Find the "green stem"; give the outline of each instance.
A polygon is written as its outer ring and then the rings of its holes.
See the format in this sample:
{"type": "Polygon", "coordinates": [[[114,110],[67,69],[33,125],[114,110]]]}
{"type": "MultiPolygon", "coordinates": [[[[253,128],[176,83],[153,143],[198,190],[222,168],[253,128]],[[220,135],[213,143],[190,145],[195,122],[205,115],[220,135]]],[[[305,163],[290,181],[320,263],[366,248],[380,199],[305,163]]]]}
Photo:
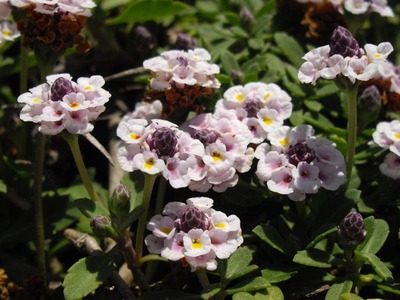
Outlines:
{"type": "Polygon", "coordinates": [[[35,222],[37,260],[39,275],[43,281],[43,285],[47,287],[46,264],[45,242],[44,223],[43,207],[42,190],[42,184],[44,164],[45,151],[46,137],[42,134],[38,132],[36,142],[36,149],[34,167],[35,172],[34,172],[33,195],[34,204],[35,222]]]}
{"type": "Polygon", "coordinates": [[[151,175],[144,173],[145,178],[143,195],[142,202],[143,207],[144,205],[144,210],[143,214],[139,218],[137,230],[136,235],[136,244],[135,242],[136,250],[136,265],[139,265],[143,254],[143,250],[144,234],[146,226],[149,206],[152,192],[154,185],[156,179],[158,175],[151,175]]]}
{"type": "Polygon", "coordinates": [[[146,263],[151,263],[160,261],[167,262],[168,262],[168,260],[164,258],[159,255],[153,254],[150,254],[146,255],[141,258],[139,266],[141,266],[146,263]]]}
{"type": "Polygon", "coordinates": [[[67,133],[63,135],[69,146],[73,155],[75,162],[79,172],[81,178],[85,186],[90,198],[91,199],[101,204],[100,198],[98,196],[94,190],[92,183],[85,166],[83,160],[79,145],[79,140],[78,142],[79,135],[71,134],[67,133]]]}
{"type": "Polygon", "coordinates": [[[154,215],[161,214],[163,209],[164,201],[165,194],[167,185],[167,180],[163,177],[161,177],[159,181],[157,192],[156,202],[155,206],[154,215]]]}
{"type": "Polygon", "coordinates": [[[355,150],[356,146],[357,134],[357,101],[358,85],[356,84],[348,88],[347,88],[345,92],[347,97],[348,109],[348,114],[347,135],[348,133],[347,144],[346,166],[347,174],[347,184],[349,184],[351,177],[354,161],[355,150]]]}
{"type": "Polygon", "coordinates": [[[208,278],[207,273],[205,269],[197,269],[196,272],[196,274],[203,289],[204,289],[210,285],[208,278]]]}

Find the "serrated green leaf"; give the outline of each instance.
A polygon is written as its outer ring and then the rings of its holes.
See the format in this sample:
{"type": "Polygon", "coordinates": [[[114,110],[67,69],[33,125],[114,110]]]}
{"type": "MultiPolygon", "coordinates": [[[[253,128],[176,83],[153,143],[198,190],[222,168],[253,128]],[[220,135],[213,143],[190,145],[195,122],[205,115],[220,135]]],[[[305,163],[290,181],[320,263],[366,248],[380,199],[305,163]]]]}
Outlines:
{"type": "Polygon", "coordinates": [[[304,55],[304,51],[298,42],[292,37],[286,33],[280,32],[276,33],[275,33],[274,37],[275,41],[278,46],[282,51],[290,62],[297,67],[300,67],[303,62],[302,57],[304,55]]]}
{"type": "Polygon", "coordinates": [[[95,255],[83,258],[77,261],[68,271],[63,283],[64,291],[64,296],[66,300],[82,299],[83,298],[98,288],[109,276],[113,270],[113,257],[112,253],[107,254],[95,255]]]}
{"type": "Polygon", "coordinates": [[[369,263],[379,277],[381,277],[384,281],[388,281],[389,282],[393,281],[393,277],[392,273],[386,265],[381,261],[379,257],[378,258],[375,254],[369,253],[362,253],[358,251],[354,251],[355,255],[357,259],[361,259],[369,263]]]}
{"type": "Polygon", "coordinates": [[[389,234],[389,227],[386,221],[382,219],[376,219],[372,216],[365,218],[365,229],[367,232],[367,236],[363,243],[357,246],[356,250],[364,254],[368,253],[372,254],[376,254],[381,248],[385,242],[389,234]]]}
{"type": "Polygon", "coordinates": [[[247,292],[247,293],[261,290],[271,286],[267,279],[266,279],[262,277],[254,277],[256,278],[251,278],[240,283],[226,290],[226,294],[231,295],[241,292],[247,292]]]}
{"type": "Polygon", "coordinates": [[[188,5],[177,1],[165,0],[142,0],[134,2],[123,10],[117,17],[109,21],[108,24],[113,25],[121,24],[126,23],[135,23],[139,22],[141,23],[149,21],[161,21],[167,17],[174,16],[192,7],[188,5]]]}
{"type": "Polygon", "coordinates": [[[353,285],[352,281],[348,280],[343,282],[333,284],[329,290],[326,295],[325,300],[342,300],[341,295],[343,294],[350,293],[353,285]]]}
{"type": "Polygon", "coordinates": [[[221,56],[222,69],[225,71],[226,74],[231,74],[233,69],[239,71],[240,69],[240,67],[238,63],[236,58],[233,53],[228,50],[221,56]]]}
{"type": "Polygon", "coordinates": [[[307,250],[298,251],[294,257],[293,262],[303,265],[308,266],[320,268],[329,268],[333,266],[338,265],[343,263],[343,261],[337,258],[329,253],[319,249],[309,249],[307,250]]]}
{"type": "Polygon", "coordinates": [[[103,216],[109,216],[110,214],[108,210],[102,205],[101,204],[86,198],[83,198],[75,200],[75,203],[78,208],[82,213],[85,216],[90,219],[94,218],[93,217],[102,215],[103,216]]]}
{"type": "Polygon", "coordinates": [[[293,250],[289,248],[284,240],[277,230],[273,227],[265,224],[263,225],[259,225],[253,229],[253,233],[257,235],[259,238],[267,243],[273,248],[282,253],[290,257],[293,255],[293,250]]]}
{"type": "Polygon", "coordinates": [[[121,231],[125,230],[127,228],[133,224],[133,223],[139,219],[139,218],[143,213],[145,209],[144,210],[144,206],[140,205],[133,210],[123,219],[122,223],[118,229],[121,231]]]}
{"type": "Polygon", "coordinates": [[[231,280],[237,278],[255,270],[258,266],[248,266],[252,260],[252,252],[249,248],[245,247],[240,247],[230,257],[227,262],[226,273],[225,272],[226,279],[231,280]]]}

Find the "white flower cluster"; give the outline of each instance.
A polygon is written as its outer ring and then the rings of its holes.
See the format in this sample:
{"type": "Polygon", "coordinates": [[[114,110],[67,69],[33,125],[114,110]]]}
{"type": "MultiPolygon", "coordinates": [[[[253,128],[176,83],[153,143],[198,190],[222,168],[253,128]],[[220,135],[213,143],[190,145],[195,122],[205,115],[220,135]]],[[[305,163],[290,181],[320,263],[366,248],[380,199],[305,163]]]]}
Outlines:
{"type": "Polygon", "coordinates": [[[334,143],[327,139],[314,136],[314,129],[309,125],[300,125],[291,129],[285,126],[267,135],[271,145],[264,143],[258,146],[255,152],[255,157],[259,159],[257,166],[256,174],[262,185],[266,185],[271,191],[288,196],[291,200],[298,201],[304,200],[307,194],[315,194],[322,187],[328,190],[336,190],[341,185],[346,182],[346,177],[345,162],[343,156],[334,143]]]}
{"type": "Polygon", "coordinates": [[[219,67],[215,64],[210,64],[209,61],[211,58],[210,54],[205,49],[199,48],[187,51],[179,50],[172,50],[164,52],[159,56],[146,60],[143,63],[144,68],[148,69],[154,73],[154,77],[150,81],[150,86],[153,90],[162,91],[172,88],[182,88],[186,85],[191,86],[198,85],[203,87],[218,88],[220,87],[220,82],[216,79],[214,75],[219,73],[219,67]]]}
{"type": "Polygon", "coordinates": [[[382,75],[388,67],[387,57],[393,50],[393,46],[388,42],[383,42],[378,45],[368,44],[364,46],[365,51],[360,48],[361,57],[356,55],[343,57],[341,54],[330,54],[331,48],[329,45],[322,46],[312,50],[303,57],[306,61],[302,65],[299,71],[298,77],[301,83],[311,83],[315,85],[317,80],[321,77],[327,79],[334,79],[338,76],[341,75],[348,78],[353,84],[356,81],[367,81],[382,75]]]}
{"type": "Polygon", "coordinates": [[[47,82],[31,89],[18,97],[17,102],[25,104],[21,111],[20,116],[21,120],[26,121],[30,121],[36,123],[40,123],[39,131],[47,135],[56,135],[65,129],[69,132],[75,134],[85,134],[91,132],[94,126],[90,122],[94,121],[105,109],[104,104],[109,101],[111,94],[102,88],[105,82],[102,76],[96,75],[89,78],[85,77],[78,78],[77,82],[72,81],[72,77],[68,74],[58,74],[56,75],[46,76],[47,82]]]}
{"type": "Polygon", "coordinates": [[[206,197],[188,198],[187,204],[179,202],[171,202],[166,205],[163,211],[163,215],[157,215],[151,218],[147,225],[147,229],[153,232],[145,238],[145,243],[150,253],[158,254],[167,259],[173,261],[181,260],[185,265],[189,264],[192,272],[198,269],[206,269],[210,271],[216,270],[217,266],[216,258],[223,259],[229,258],[244,241],[241,234],[240,219],[235,215],[231,215],[227,216],[225,213],[212,209],[213,200],[206,197]]]}
{"type": "Polygon", "coordinates": [[[18,7],[25,7],[31,5],[35,5],[35,11],[44,14],[66,13],[70,13],[75,15],[79,15],[89,17],[91,16],[91,9],[97,5],[91,0],[8,0],[12,5],[18,7]]]}
{"type": "Polygon", "coordinates": [[[394,120],[390,122],[381,122],[377,125],[376,130],[373,134],[373,139],[375,143],[384,149],[388,149],[390,153],[386,155],[383,163],[379,167],[380,171],[385,175],[393,179],[400,179],[400,120],[394,120]]]}
{"type": "Polygon", "coordinates": [[[379,14],[384,17],[393,17],[394,15],[393,11],[389,5],[387,4],[387,0],[297,0],[297,2],[302,3],[314,3],[319,4],[327,2],[330,2],[333,6],[337,8],[340,13],[344,14],[346,11],[356,15],[365,14],[374,12],[379,14]]]}
{"type": "Polygon", "coordinates": [[[8,41],[12,41],[20,36],[20,34],[18,30],[17,29],[16,23],[11,20],[11,6],[8,0],[0,0],[0,44],[1,44],[3,40],[8,41]]]}

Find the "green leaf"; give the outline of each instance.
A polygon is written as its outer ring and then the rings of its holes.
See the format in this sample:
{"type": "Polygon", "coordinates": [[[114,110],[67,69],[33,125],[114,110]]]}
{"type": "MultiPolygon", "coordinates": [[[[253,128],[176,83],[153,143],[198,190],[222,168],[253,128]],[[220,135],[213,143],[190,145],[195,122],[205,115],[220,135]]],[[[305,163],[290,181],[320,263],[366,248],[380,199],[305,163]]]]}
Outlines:
{"type": "Polygon", "coordinates": [[[3,180],[0,180],[0,192],[2,193],[6,193],[7,191],[7,187],[3,180]]]}
{"type": "Polygon", "coordinates": [[[64,291],[64,296],[66,300],[70,300],[81,299],[95,290],[106,280],[114,269],[113,264],[113,257],[112,252],[108,254],[94,255],[80,259],[69,269],[63,283],[64,291]]]}
{"type": "Polygon", "coordinates": [[[221,291],[221,284],[219,283],[214,283],[216,284],[212,284],[206,287],[206,289],[202,291],[201,296],[202,299],[211,299],[221,291]]]}
{"type": "Polygon", "coordinates": [[[240,69],[240,67],[238,63],[236,58],[233,53],[228,50],[226,50],[224,54],[224,55],[221,56],[221,59],[222,67],[226,74],[231,74],[233,69],[239,71],[240,69]]]}
{"type": "Polygon", "coordinates": [[[339,90],[336,84],[328,84],[316,90],[315,95],[315,97],[319,99],[322,98],[335,94],[339,93],[339,90]]]}
{"type": "Polygon", "coordinates": [[[248,292],[246,293],[257,291],[264,289],[265,289],[270,286],[270,284],[268,280],[262,277],[254,277],[256,278],[251,278],[240,283],[225,291],[227,295],[232,295],[241,292],[248,292]]]}
{"type": "Polygon", "coordinates": [[[284,240],[278,231],[273,227],[269,225],[263,224],[265,225],[259,225],[253,229],[253,233],[257,235],[259,238],[267,243],[273,248],[282,253],[290,257],[294,254],[292,249],[289,248],[284,240]]]}
{"type": "Polygon", "coordinates": [[[291,63],[297,67],[300,67],[303,62],[302,57],[304,55],[304,51],[300,45],[294,38],[287,34],[282,32],[277,32],[279,33],[275,33],[274,37],[275,41],[278,46],[283,52],[287,58],[291,63]]]}
{"type": "Polygon", "coordinates": [[[169,16],[174,16],[190,8],[190,6],[186,4],[177,1],[165,0],[142,0],[134,2],[125,9],[115,18],[109,21],[108,24],[114,25],[118,24],[127,23],[134,23],[138,22],[142,23],[148,21],[154,21],[158,22],[169,16]]]}
{"type": "Polygon", "coordinates": [[[306,247],[306,249],[310,249],[314,247],[317,243],[329,235],[337,232],[337,226],[335,225],[330,224],[330,225],[326,226],[330,229],[324,231],[316,236],[306,247]]]}
{"type": "Polygon", "coordinates": [[[102,215],[103,216],[108,216],[110,215],[108,210],[102,205],[101,204],[86,198],[83,198],[75,200],[75,203],[78,208],[82,213],[85,216],[90,219],[94,218],[93,217],[102,215]]]}
{"type": "Polygon", "coordinates": [[[343,263],[343,261],[337,258],[329,253],[319,249],[309,249],[307,250],[298,251],[294,257],[293,262],[308,266],[320,268],[329,268],[336,265],[343,263]]]}
{"type": "Polygon", "coordinates": [[[122,231],[129,227],[130,226],[137,220],[139,219],[139,218],[143,213],[145,209],[144,210],[144,206],[140,205],[133,210],[123,219],[122,223],[119,227],[118,230],[122,231]]]}
{"type": "Polygon", "coordinates": [[[357,295],[358,294],[350,293],[345,293],[341,295],[341,299],[346,300],[364,300],[364,299],[357,295]]]}
{"type": "Polygon", "coordinates": [[[232,299],[235,300],[283,300],[284,296],[280,288],[275,286],[271,286],[266,289],[267,290],[258,291],[253,294],[252,294],[245,292],[240,292],[233,295],[232,299]]]}
{"type": "Polygon", "coordinates": [[[390,285],[382,284],[378,284],[377,287],[382,290],[388,292],[398,295],[400,295],[400,283],[395,283],[390,285]]]}
{"type": "Polygon", "coordinates": [[[227,263],[226,274],[225,272],[226,279],[231,280],[238,278],[251,272],[259,268],[255,265],[249,265],[252,260],[252,252],[249,248],[245,247],[240,247],[234,252],[228,260],[227,263]]]}
{"type": "Polygon", "coordinates": [[[369,253],[361,253],[358,251],[354,251],[355,255],[357,259],[361,259],[369,263],[379,277],[386,281],[392,282],[393,278],[392,273],[385,264],[381,261],[379,257],[378,258],[375,254],[369,253]]]}
{"type": "Polygon", "coordinates": [[[341,295],[343,294],[350,293],[353,285],[352,281],[348,280],[340,283],[337,283],[333,284],[329,290],[326,295],[325,300],[342,300],[341,295]]]}
{"type": "Polygon", "coordinates": [[[144,185],[144,177],[142,173],[137,171],[138,172],[127,173],[120,182],[125,185],[129,191],[131,195],[131,208],[135,208],[137,207],[141,204],[142,200],[143,191],[144,185]]]}
{"type": "Polygon", "coordinates": [[[293,266],[281,265],[271,265],[261,271],[262,277],[266,278],[270,283],[277,283],[289,280],[289,279],[298,274],[297,267],[293,266]]]}
{"type": "Polygon", "coordinates": [[[323,106],[320,102],[313,100],[306,100],[305,99],[304,104],[310,111],[314,112],[318,112],[322,110],[323,106]]]}
{"type": "Polygon", "coordinates": [[[357,246],[356,250],[364,254],[368,253],[372,254],[376,254],[381,248],[385,242],[388,236],[389,232],[389,227],[385,220],[381,219],[376,219],[372,216],[365,218],[365,229],[367,232],[367,236],[363,243],[357,246]]]}

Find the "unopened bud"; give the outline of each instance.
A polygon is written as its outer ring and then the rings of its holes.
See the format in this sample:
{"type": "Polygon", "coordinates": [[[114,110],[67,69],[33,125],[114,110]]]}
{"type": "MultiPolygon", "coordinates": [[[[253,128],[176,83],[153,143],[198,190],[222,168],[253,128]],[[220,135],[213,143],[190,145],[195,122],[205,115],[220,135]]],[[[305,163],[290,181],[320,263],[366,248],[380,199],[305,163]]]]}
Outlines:
{"type": "Polygon", "coordinates": [[[375,121],[379,116],[382,105],[381,97],[379,89],[375,85],[371,85],[362,91],[362,92],[358,99],[358,130],[361,131],[366,128],[367,125],[375,121]]]}
{"type": "Polygon", "coordinates": [[[209,218],[201,211],[197,208],[193,206],[191,206],[184,212],[181,218],[176,220],[176,224],[175,225],[179,231],[189,232],[192,229],[199,229],[206,230],[209,228],[210,222],[209,218]]]}
{"type": "Polygon", "coordinates": [[[177,49],[186,51],[191,49],[191,50],[195,49],[197,45],[196,44],[195,40],[189,35],[187,33],[181,32],[179,33],[178,33],[176,41],[176,47],[177,49]]]}
{"type": "Polygon", "coordinates": [[[243,7],[240,11],[239,15],[240,21],[243,26],[247,28],[251,27],[254,23],[254,16],[251,11],[250,11],[248,7],[243,7]]]}
{"type": "Polygon", "coordinates": [[[54,101],[61,101],[66,94],[72,93],[76,91],[71,81],[65,78],[61,77],[60,77],[55,80],[51,86],[51,100],[54,101]]]}
{"type": "Polygon", "coordinates": [[[355,56],[360,57],[362,56],[359,45],[349,30],[339,25],[334,31],[331,38],[330,43],[330,56],[337,54],[341,55],[344,57],[351,57],[355,56]]]}
{"type": "Polygon", "coordinates": [[[205,146],[207,146],[215,142],[219,136],[219,135],[216,131],[207,129],[202,129],[197,131],[193,134],[193,138],[196,139],[197,139],[205,146]]]}
{"type": "Polygon", "coordinates": [[[166,127],[162,127],[162,128],[157,129],[153,134],[149,143],[151,150],[155,151],[159,157],[168,156],[172,157],[176,152],[176,146],[178,142],[178,140],[175,132],[171,129],[166,127]]]}
{"type": "Polygon", "coordinates": [[[115,235],[115,231],[113,227],[112,226],[111,222],[107,217],[100,215],[101,216],[96,216],[91,219],[90,224],[91,227],[94,233],[100,237],[111,237],[115,235]]]}
{"type": "Polygon", "coordinates": [[[339,242],[344,246],[355,246],[363,242],[366,237],[367,233],[364,229],[365,229],[365,223],[363,217],[357,212],[350,212],[343,220],[339,226],[338,232],[339,242]]]}
{"type": "Polygon", "coordinates": [[[122,218],[128,214],[130,210],[130,201],[131,195],[129,191],[125,185],[121,184],[119,184],[115,190],[114,190],[111,198],[109,207],[111,212],[116,216],[121,219],[122,218]]]}

